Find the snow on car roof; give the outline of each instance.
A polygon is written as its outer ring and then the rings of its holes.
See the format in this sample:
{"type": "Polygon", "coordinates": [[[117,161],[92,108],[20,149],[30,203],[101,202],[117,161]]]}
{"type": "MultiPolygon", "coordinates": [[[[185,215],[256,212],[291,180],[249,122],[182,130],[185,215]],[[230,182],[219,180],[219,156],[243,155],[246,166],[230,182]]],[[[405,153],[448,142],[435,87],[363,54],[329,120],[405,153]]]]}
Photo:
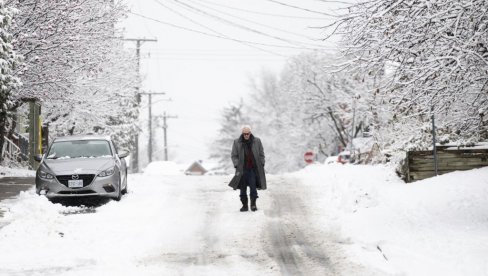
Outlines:
{"type": "Polygon", "coordinates": [[[79,135],[67,136],[57,137],[53,140],[56,141],[67,141],[86,140],[105,140],[109,141],[111,140],[110,136],[100,135],[88,135],[84,134],[86,135],[79,135]]]}

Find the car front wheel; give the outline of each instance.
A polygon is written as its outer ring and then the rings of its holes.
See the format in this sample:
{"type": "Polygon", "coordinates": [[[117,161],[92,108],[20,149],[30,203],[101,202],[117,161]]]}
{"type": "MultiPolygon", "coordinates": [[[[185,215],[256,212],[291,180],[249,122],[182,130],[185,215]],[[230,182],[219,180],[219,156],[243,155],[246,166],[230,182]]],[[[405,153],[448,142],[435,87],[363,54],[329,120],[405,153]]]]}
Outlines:
{"type": "Polygon", "coordinates": [[[121,201],[120,200],[122,196],[122,190],[121,181],[119,180],[117,191],[117,195],[114,199],[117,201],[121,201]]]}
{"type": "Polygon", "coordinates": [[[124,183],[125,181],[125,186],[123,190],[122,189],[122,194],[126,194],[128,190],[127,175],[126,173],[125,178],[125,179],[124,183]]]}

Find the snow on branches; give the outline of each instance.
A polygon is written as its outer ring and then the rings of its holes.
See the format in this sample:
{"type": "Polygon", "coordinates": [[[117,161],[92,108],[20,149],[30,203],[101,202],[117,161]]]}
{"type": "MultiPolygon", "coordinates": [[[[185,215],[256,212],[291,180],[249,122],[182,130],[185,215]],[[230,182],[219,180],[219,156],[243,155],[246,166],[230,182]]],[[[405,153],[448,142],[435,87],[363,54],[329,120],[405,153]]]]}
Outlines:
{"type": "Polygon", "coordinates": [[[9,110],[13,104],[12,99],[13,94],[19,87],[21,83],[18,77],[16,77],[14,71],[20,62],[20,58],[16,53],[13,48],[12,42],[13,38],[11,32],[11,24],[13,16],[16,10],[5,6],[4,1],[0,1],[0,161],[2,161],[3,153],[3,147],[5,134],[8,126],[9,110]]]}
{"type": "Polygon", "coordinates": [[[24,61],[15,71],[22,81],[23,85],[12,97],[18,107],[27,99],[36,99],[42,102],[44,122],[50,125],[52,135],[64,135],[91,132],[108,134],[125,133],[122,143],[125,148],[129,146],[131,133],[136,131],[137,106],[134,101],[136,91],[134,83],[138,79],[134,57],[123,49],[120,30],[116,26],[120,19],[124,17],[127,10],[122,1],[88,0],[63,0],[57,1],[35,0],[8,0],[8,5],[21,11],[13,22],[14,49],[23,56],[24,61]]]}
{"type": "MultiPolygon", "coordinates": [[[[342,36],[344,55],[351,58],[346,66],[375,79],[376,83],[372,90],[379,92],[380,102],[387,105],[391,116],[388,122],[396,125],[389,131],[397,141],[408,142],[405,135],[415,129],[419,130],[415,134],[422,136],[420,126],[429,119],[431,107],[433,107],[441,128],[450,133],[458,139],[475,136],[479,139],[488,139],[488,124],[486,117],[488,82],[488,2],[481,0],[424,0],[416,1],[394,0],[366,0],[350,6],[349,13],[329,27],[342,36]]],[[[426,140],[417,137],[413,140],[426,140]]]]}
{"type": "Polygon", "coordinates": [[[221,119],[220,121],[221,125],[218,136],[215,141],[211,146],[211,154],[210,158],[216,159],[218,163],[217,170],[224,173],[232,173],[233,167],[230,157],[232,144],[234,139],[238,138],[241,132],[241,126],[249,123],[249,118],[244,113],[243,109],[244,103],[242,99],[238,104],[231,104],[223,109],[221,113],[221,119]]]}

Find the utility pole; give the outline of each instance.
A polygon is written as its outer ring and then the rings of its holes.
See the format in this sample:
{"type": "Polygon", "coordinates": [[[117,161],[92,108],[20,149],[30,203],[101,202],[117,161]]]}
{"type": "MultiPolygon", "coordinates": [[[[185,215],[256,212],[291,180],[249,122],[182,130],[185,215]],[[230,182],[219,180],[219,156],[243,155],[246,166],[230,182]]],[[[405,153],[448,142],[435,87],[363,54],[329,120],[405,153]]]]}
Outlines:
{"type": "Polygon", "coordinates": [[[148,110],[149,114],[148,121],[148,131],[149,135],[148,150],[148,158],[149,162],[152,162],[152,151],[153,153],[152,146],[152,95],[164,95],[167,93],[161,92],[141,92],[140,95],[148,95],[148,110]]]}
{"type": "Polygon", "coordinates": [[[167,130],[168,126],[167,123],[167,119],[172,118],[177,118],[177,116],[172,116],[166,115],[166,113],[165,111],[163,117],[163,121],[164,139],[164,149],[165,161],[168,161],[168,154],[167,137],[167,130]]]}
{"type": "Polygon", "coordinates": [[[29,117],[30,122],[29,124],[30,128],[29,133],[29,164],[32,169],[38,169],[39,163],[34,160],[35,156],[42,153],[41,144],[41,127],[40,129],[41,122],[40,118],[41,110],[41,106],[38,101],[34,100],[29,100],[29,110],[30,108],[29,117]]]}
{"type": "MultiPolygon", "coordinates": [[[[141,100],[141,99],[139,91],[140,91],[140,76],[139,78],[140,70],[140,48],[143,42],[157,42],[157,39],[135,38],[126,38],[122,40],[128,41],[132,41],[136,42],[136,56],[137,60],[136,67],[138,78],[136,82],[136,99],[137,105],[139,108],[141,100]]],[[[139,144],[138,133],[136,133],[134,137],[134,142],[135,146],[131,162],[132,171],[134,172],[138,172],[139,170],[139,162],[138,158],[139,150],[139,144]]]]}

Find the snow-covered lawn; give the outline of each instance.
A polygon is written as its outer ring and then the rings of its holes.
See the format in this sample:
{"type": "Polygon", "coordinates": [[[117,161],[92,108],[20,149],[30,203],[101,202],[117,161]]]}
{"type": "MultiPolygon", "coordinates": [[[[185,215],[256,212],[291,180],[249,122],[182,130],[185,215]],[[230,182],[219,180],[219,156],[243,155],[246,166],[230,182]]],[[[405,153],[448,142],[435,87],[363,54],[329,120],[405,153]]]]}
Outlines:
{"type": "Polygon", "coordinates": [[[0,208],[7,211],[0,223],[0,275],[62,275],[279,275],[299,271],[306,275],[425,275],[488,275],[488,168],[465,172],[458,172],[410,184],[404,184],[388,167],[380,166],[326,165],[312,165],[298,172],[281,175],[269,176],[269,190],[261,192],[257,212],[239,213],[238,193],[227,187],[230,176],[186,176],[175,173],[158,173],[156,165],[144,174],[129,175],[129,193],[119,202],[111,201],[99,207],[67,207],[51,203],[31,190],[24,192],[17,198],[0,203],[0,208]]]}
{"type": "Polygon", "coordinates": [[[397,275],[488,275],[488,168],[452,173],[408,184],[397,178],[393,171],[383,166],[325,165],[315,165],[287,176],[297,178],[303,186],[311,190],[313,197],[308,200],[319,229],[337,234],[336,241],[343,244],[348,256],[365,265],[375,267],[382,271],[397,275]]]}

